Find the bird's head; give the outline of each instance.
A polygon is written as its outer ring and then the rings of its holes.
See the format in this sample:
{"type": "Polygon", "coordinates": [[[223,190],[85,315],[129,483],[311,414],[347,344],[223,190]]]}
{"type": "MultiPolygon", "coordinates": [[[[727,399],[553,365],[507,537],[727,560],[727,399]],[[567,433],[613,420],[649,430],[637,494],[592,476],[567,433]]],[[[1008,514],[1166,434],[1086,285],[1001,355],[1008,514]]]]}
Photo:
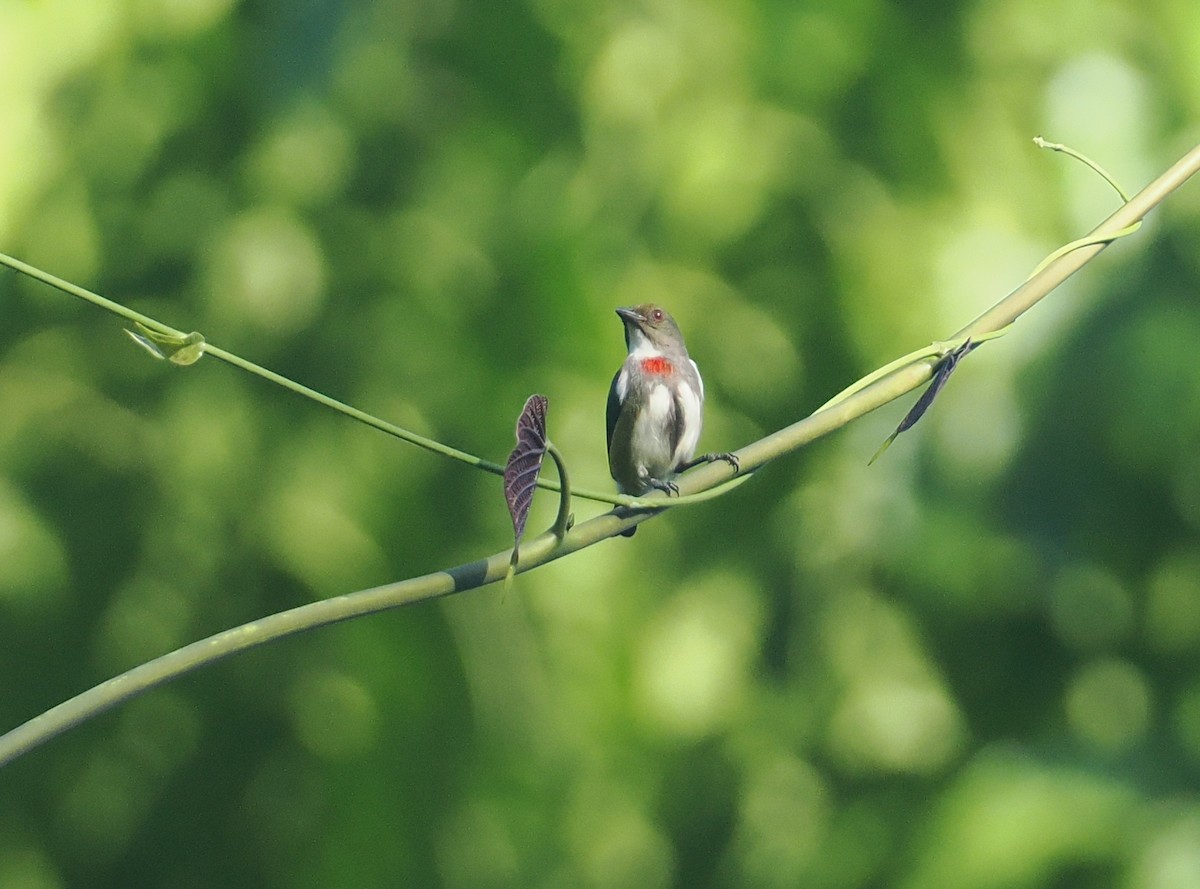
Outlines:
{"type": "Polygon", "coordinates": [[[659,306],[648,303],[632,307],[621,307],[616,310],[624,325],[626,342],[630,353],[648,347],[655,351],[687,354],[682,335],[675,321],[667,311],[659,306]]]}

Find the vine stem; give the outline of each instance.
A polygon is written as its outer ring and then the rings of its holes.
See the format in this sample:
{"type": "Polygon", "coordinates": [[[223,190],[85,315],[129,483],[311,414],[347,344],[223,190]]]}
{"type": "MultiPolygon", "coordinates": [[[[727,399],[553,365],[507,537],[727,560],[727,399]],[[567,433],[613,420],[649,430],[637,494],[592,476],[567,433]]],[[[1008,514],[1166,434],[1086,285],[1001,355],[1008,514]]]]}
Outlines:
{"type": "MultiPolygon", "coordinates": [[[[147,691],[204,666],[265,643],[317,627],[481,587],[504,578],[510,562],[511,549],[483,559],[429,574],[296,607],[216,634],[145,663],[89,689],[0,736],[0,765],[7,763],[69,729],[147,691]]],[[[1198,145],[1102,223],[1072,250],[1055,255],[1029,279],[950,338],[980,337],[1007,327],[1129,229],[1200,169],[1200,149],[1198,145]]],[[[735,452],[743,473],[748,473],[833,431],[928,382],[937,358],[931,357],[901,367],[842,400],[735,452]]],[[[522,573],[615,535],[649,518],[653,513],[625,515],[609,512],[575,526],[560,538],[551,530],[525,543],[517,572],[522,573]]],[[[704,492],[733,478],[734,469],[720,461],[703,466],[679,478],[680,494],[704,492]]],[[[155,322],[111,304],[118,314],[169,334],[155,322]]]]}
{"type": "Polygon", "coordinates": [[[570,509],[571,503],[571,487],[565,461],[561,454],[552,442],[547,441],[547,452],[555,463],[561,486],[558,512],[550,533],[561,539],[565,536],[573,521],[573,517],[570,509]]]}
{"type": "MultiPolygon", "coordinates": [[[[411,444],[498,476],[503,476],[504,466],[405,429],[324,394],[206,341],[202,344],[202,353],[293,392],[366,425],[411,444]]],[[[0,252],[0,264],[45,284],[83,300],[169,339],[187,340],[190,336],[157,320],[6,254],[0,252]]],[[[572,495],[584,499],[614,505],[637,506],[639,499],[617,494],[575,488],[572,495]]],[[[539,479],[536,485],[547,490],[560,491],[559,482],[551,479],[539,479]]]]}

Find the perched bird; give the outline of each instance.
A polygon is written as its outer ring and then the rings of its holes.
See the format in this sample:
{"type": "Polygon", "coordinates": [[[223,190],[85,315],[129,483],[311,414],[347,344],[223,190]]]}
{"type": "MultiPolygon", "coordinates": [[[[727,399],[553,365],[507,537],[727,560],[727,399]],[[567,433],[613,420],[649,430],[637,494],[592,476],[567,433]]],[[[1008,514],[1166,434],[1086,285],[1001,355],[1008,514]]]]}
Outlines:
{"type": "Polygon", "coordinates": [[[672,479],[678,472],[700,463],[721,459],[737,468],[737,460],[732,454],[706,454],[694,460],[703,422],[704,385],[696,364],[690,357],[677,324],[664,308],[651,304],[616,309],[624,325],[628,356],[612,380],[607,405],[607,439],[610,472],[621,492],[637,496],[654,489],[677,494],[678,490],[672,479]]]}

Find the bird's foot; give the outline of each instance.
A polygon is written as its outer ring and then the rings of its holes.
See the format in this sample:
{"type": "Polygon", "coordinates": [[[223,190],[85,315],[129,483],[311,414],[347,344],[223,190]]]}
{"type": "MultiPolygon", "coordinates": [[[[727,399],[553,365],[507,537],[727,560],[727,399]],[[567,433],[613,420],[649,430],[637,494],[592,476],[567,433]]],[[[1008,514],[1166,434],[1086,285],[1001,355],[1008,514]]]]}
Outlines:
{"type": "Polygon", "coordinates": [[[735,473],[740,472],[740,462],[737,456],[731,452],[711,452],[699,456],[688,462],[680,467],[680,471],[692,468],[702,463],[709,463],[721,461],[728,463],[734,469],[735,473]]]}
{"type": "Polygon", "coordinates": [[[650,488],[662,491],[669,496],[674,495],[678,495],[679,491],[678,487],[673,481],[654,479],[650,478],[645,481],[650,488]]]}

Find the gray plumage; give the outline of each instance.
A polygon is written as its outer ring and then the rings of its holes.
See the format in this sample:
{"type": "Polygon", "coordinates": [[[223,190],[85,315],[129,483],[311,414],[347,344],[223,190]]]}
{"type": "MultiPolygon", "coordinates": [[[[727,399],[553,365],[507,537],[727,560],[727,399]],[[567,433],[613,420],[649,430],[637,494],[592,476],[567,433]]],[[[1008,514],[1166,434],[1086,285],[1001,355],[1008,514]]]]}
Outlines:
{"type": "Polygon", "coordinates": [[[694,457],[700,436],[704,396],[703,383],[696,365],[690,358],[677,324],[663,308],[650,304],[616,310],[624,323],[628,356],[612,380],[607,407],[607,435],[610,472],[622,492],[638,496],[652,489],[674,490],[671,477],[694,457]]]}

